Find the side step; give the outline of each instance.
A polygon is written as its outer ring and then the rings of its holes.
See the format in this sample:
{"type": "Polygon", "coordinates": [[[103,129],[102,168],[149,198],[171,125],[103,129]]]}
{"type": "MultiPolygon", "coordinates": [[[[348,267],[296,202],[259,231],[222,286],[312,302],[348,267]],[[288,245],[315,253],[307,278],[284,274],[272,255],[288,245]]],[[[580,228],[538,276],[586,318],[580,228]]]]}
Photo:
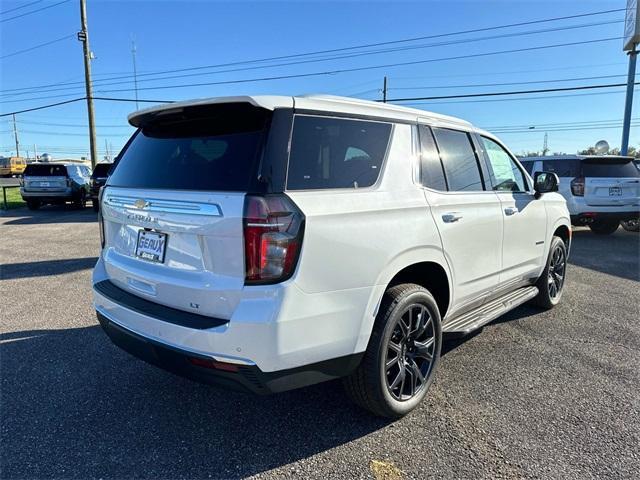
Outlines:
{"type": "Polygon", "coordinates": [[[534,298],[539,292],[538,288],[534,286],[530,286],[521,288],[470,311],[448,321],[443,326],[443,333],[468,333],[481,327],[509,311],[534,298]]]}

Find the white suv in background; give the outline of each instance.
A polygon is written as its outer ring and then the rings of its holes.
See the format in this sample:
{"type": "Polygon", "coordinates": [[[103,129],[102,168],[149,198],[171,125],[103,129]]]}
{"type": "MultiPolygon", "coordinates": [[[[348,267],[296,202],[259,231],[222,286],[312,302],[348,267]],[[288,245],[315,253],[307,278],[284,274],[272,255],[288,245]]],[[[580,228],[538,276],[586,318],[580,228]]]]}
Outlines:
{"type": "Polygon", "coordinates": [[[554,174],[540,173],[533,182],[512,154],[495,137],[462,120],[422,111],[372,102],[325,96],[296,97],[250,96],[175,103],[136,112],[128,120],[138,129],[126,146],[101,192],[100,219],[102,250],[93,275],[94,302],[99,321],[113,342],[139,358],[192,379],[258,393],[278,392],[343,376],[347,392],[358,404],[381,416],[398,417],[411,411],[425,395],[439,361],[443,332],[469,333],[528,300],[549,309],[561,299],[571,237],[570,218],[554,174]]]}
{"type": "Polygon", "coordinates": [[[637,221],[640,214],[640,172],[635,166],[633,157],[617,156],[600,156],[560,155],[558,156],[524,157],[519,160],[531,175],[541,171],[555,172],[560,180],[559,192],[565,197],[573,225],[580,226],[588,225],[595,234],[610,234],[616,231],[620,222],[637,221]]]}

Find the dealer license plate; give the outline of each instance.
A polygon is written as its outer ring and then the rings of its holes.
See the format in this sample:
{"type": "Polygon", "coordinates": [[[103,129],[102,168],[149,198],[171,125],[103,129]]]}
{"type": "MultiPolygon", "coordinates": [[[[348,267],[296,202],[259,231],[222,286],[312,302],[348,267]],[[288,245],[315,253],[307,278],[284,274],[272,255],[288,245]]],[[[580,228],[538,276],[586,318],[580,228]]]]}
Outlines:
{"type": "Polygon", "coordinates": [[[144,230],[139,230],[136,249],[136,256],[149,261],[163,263],[165,255],[167,239],[167,234],[144,230]]]}

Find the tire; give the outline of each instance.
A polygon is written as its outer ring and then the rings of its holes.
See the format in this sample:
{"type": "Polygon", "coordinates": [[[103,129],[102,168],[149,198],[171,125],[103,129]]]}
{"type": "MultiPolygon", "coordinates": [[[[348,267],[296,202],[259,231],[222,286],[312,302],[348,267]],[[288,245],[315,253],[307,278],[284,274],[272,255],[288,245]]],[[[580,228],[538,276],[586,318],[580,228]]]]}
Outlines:
{"type": "Polygon", "coordinates": [[[607,235],[612,234],[618,229],[619,225],[619,220],[596,220],[592,224],[588,225],[592,232],[599,235],[607,235]]]}
{"type": "Polygon", "coordinates": [[[27,205],[27,208],[30,210],[37,210],[40,208],[41,204],[42,203],[38,200],[30,199],[26,201],[27,205]]]}
{"type": "Polygon", "coordinates": [[[75,207],[79,209],[84,209],[86,205],[86,194],[85,190],[80,190],[80,192],[73,202],[75,207]]]}
{"type": "Polygon", "coordinates": [[[630,220],[621,222],[621,224],[624,230],[631,232],[639,232],[640,230],[640,221],[637,219],[632,219],[634,220],[630,220]]]}
{"type": "Polygon", "coordinates": [[[566,245],[560,237],[554,236],[552,239],[546,264],[542,274],[537,280],[536,285],[539,290],[538,295],[530,302],[533,304],[545,309],[550,309],[559,303],[562,296],[564,284],[566,279],[567,249],[566,245]]]}
{"type": "Polygon", "coordinates": [[[92,200],[92,203],[93,211],[97,213],[98,211],[99,213],[99,204],[98,200],[92,200]]]}
{"type": "Polygon", "coordinates": [[[378,416],[389,418],[399,418],[407,414],[415,408],[425,396],[432,381],[439,362],[442,342],[441,320],[437,303],[429,291],[416,284],[403,284],[392,287],[385,293],[376,318],[365,354],[360,364],[352,374],[342,380],[347,394],[356,404],[378,416]]]}

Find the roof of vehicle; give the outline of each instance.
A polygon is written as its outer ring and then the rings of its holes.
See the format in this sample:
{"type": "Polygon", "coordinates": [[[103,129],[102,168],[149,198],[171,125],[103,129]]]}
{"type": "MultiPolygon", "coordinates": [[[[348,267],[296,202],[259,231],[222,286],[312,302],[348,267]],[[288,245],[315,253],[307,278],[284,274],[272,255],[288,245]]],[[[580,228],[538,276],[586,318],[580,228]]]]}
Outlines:
{"type": "Polygon", "coordinates": [[[70,162],[32,162],[27,165],[27,166],[34,165],[38,165],[57,166],[85,166],[83,165],[78,163],[70,162]]]}
{"type": "Polygon", "coordinates": [[[227,103],[248,103],[255,106],[271,110],[278,108],[292,108],[315,111],[344,113],[348,114],[395,119],[402,121],[415,121],[419,118],[427,121],[454,125],[458,127],[472,128],[471,123],[458,118],[403,106],[345,97],[326,95],[279,96],[236,96],[209,98],[183,101],[159,105],[134,112],[128,116],[128,120],[131,125],[138,127],[146,120],[159,114],[172,112],[187,107],[227,103]]]}
{"type": "Polygon", "coordinates": [[[588,160],[609,160],[618,162],[622,159],[625,159],[631,162],[634,158],[629,156],[611,155],[551,155],[549,156],[542,156],[522,157],[518,157],[520,161],[545,161],[552,160],[550,161],[563,160],[581,160],[579,161],[588,160]]]}

